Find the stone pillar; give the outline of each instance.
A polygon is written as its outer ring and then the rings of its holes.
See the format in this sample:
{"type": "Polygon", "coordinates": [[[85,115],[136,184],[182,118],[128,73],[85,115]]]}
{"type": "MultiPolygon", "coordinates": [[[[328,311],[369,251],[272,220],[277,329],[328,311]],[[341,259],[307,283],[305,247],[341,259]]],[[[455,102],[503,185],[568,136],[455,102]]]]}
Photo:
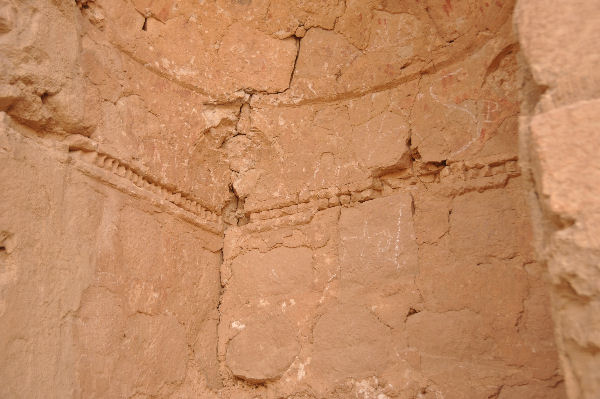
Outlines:
{"type": "Polygon", "coordinates": [[[521,120],[521,160],[536,184],[532,204],[539,217],[533,219],[537,227],[538,251],[545,260],[552,280],[552,307],[560,359],[565,377],[568,396],[572,398],[598,398],[600,393],[600,163],[597,158],[600,153],[600,19],[600,2],[593,0],[550,1],[528,0],[518,2],[514,18],[522,51],[537,87],[525,86],[523,92],[527,106],[521,120]]]}

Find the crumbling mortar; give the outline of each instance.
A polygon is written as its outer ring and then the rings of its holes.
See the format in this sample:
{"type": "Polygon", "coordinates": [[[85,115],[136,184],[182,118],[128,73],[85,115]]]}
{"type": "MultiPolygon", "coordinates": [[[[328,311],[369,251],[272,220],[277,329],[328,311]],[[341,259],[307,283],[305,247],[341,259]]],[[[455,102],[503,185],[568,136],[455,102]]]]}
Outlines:
{"type": "MultiPolygon", "coordinates": [[[[244,203],[244,198],[241,198],[235,190],[233,184],[233,177],[238,175],[237,172],[230,168],[231,176],[228,185],[231,196],[231,200],[223,207],[223,217],[224,223],[228,226],[238,226],[246,223],[247,219],[243,209],[244,203]]],[[[220,147],[221,148],[226,145],[231,138],[244,134],[240,132],[239,125],[242,115],[243,108],[246,104],[252,111],[251,103],[253,94],[248,92],[245,101],[240,104],[236,116],[235,124],[233,136],[226,138],[220,147]]]]}

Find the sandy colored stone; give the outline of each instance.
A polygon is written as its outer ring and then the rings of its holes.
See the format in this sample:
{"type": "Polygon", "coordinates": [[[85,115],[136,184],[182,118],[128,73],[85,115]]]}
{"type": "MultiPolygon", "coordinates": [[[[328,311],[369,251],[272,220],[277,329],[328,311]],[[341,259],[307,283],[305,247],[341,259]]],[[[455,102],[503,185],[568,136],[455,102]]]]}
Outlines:
{"type": "Polygon", "coordinates": [[[555,313],[558,318],[559,345],[563,347],[567,372],[567,386],[569,391],[583,397],[592,397],[600,388],[598,376],[586,371],[599,360],[592,348],[597,347],[600,337],[597,333],[599,321],[597,317],[598,303],[597,297],[600,293],[599,276],[596,254],[598,243],[594,238],[598,191],[595,185],[589,183],[600,178],[599,169],[587,167],[595,156],[595,143],[598,139],[598,115],[600,104],[597,100],[580,102],[536,115],[530,125],[538,183],[538,190],[542,193],[543,205],[558,229],[547,242],[551,252],[548,258],[548,265],[556,290],[555,304],[559,306],[555,313]],[[557,170],[549,166],[550,162],[559,162],[565,166],[557,170]],[[563,151],[565,145],[572,142],[577,144],[570,152],[563,151]],[[580,173],[583,167],[590,170],[583,177],[580,173]],[[582,298],[583,303],[575,299],[582,298]],[[580,187],[586,189],[582,193],[580,187]]]}
{"type": "Polygon", "coordinates": [[[362,307],[344,305],[332,309],[320,317],[314,328],[314,357],[311,362],[310,373],[327,384],[332,384],[349,377],[358,379],[378,374],[385,366],[389,364],[391,355],[386,348],[391,342],[389,329],[372,314],[362,307]]]}
{"type": "Polygon", "coordinates": [[[227,356],[227,365],[235,376],[251,383],[261,383],[279,378],[290,366],[299,351],[299,346],[296,339],[296,334],[292,324],[283,317],[271,317],[267,316],[261,319],[256,319],[247,325],[240,325],[241,331],[228,343],[227,356]]]}
{"type": "Polygon", "coordinates": [[[210,352],[198,345],[193,353],[189,347],[199,341],[210,340],[217,323],[218,279],[217,254],[220,238],[180,218],[164,213],[157,219],[152,216],[163,212],[149,201],[149,194],[128,185],[112,187],[81,172],[70,163],[66,147],[44,145],[40,140],[12,127],[5,119],[2,128],[2,163],[6,181],[14,180],[3,193],[2,223],[10,255],[2,258],[2,318],[16,330],[2,330],[2,351],[9,354],[2,363],[2,396],[15,397],[48,396],[69,397],[129,396],[139,391],[151,395],[168,395],[184,380],[188,358],[197,358],[205,367],[202,372],[205,380],[213,379],[217,372],[210,352]],[[20,194],[18,181],[25,178],[39,181],[36,190],[20,194]],[[24,354],[29,350],[40,354],[34,363],[24,354]],[[28,303],[32,311],[24,313],[18,303],[28,303]],[[13,175],[10,170],[22,170],[21,174],[13,175]],[[172,279],[174,274],[185,277],[172,279]]]}
{"type": "Polygon", "coordinates": [[[400,194],[367,202],[348,209],[343,209],[340,218],[340,269],[343,294],[349,297],[377,291],[384,295],[389,295],[411,281],[410,279],[416,274],[417,260],[417,248],[414,241],[414,232],[412,224],[412,198],[407,194],[400,194]],[[376,285],[378,290],[372,290],[376,285]]]}
{"type": "Polygon", "coordinates": [[[3,71],[0,83],[0,111],[7,111],[23,123],[39,130],[51,131],[59,134],[74,133],[89,135],[97,122],[97,113],[85,107],[85,100],[94,97],[89,84],[84,78],[80,67],[81,59],[79,50],[80,40],[76,19],[78,12],[74,4],[58,6],[49,1],[26,1],[18,3],[6,0],[0,3],[0,49],[2,56],[0,67],[3,71]]]}
{"type": "Polygon", "coordinates": [[[335,399],[594,398],[598,396],[598,336],[597,199],[598,95],[597,69],[598,6],[590,0],[568,2],[419,0],[278,1],[258,0],[79,0],[68,2],[41,0],[0,0],[0,361],[0,398],[270,398],[335,399]]]}
{"type": "Polygon", "coordinates": [[[597,65],[598,53],[591,42],[600,34],[598,27],[599,9],[595,2],[578,1],[565,3],[520,2],[515,12],[515,21],[519,27],[519,38],[526,62],[534,81],[543,90],[537,95],[534,90],[524,91],[528,114],[520,122],[522,148],[521,155],[535,185],[536,197],[531,206],[539,215],[534,219],[538,251],[548,268],[552,284],[552,305],[558,350],[565,377],[566,391],[570,398],[594,398],[600,391],[598,375],[595,371],[598,360],[597,343],[598,265],[595,221],[598,213],[597,189],[598,171],[593,160],[598,140],[598,90],[597,65]]]}
{"type": "Polygon", "coordinates": [[[599,37],[598,23],[600,8],[597,2],[582,0],[567,2],[519,2],[515,12],[515,22],[519,28],[519,40],[530,69],[537,84],[545,86],[549,89],[539,103],[540,108],[548,110],[558,106],[567,105],[579,100],[592,100],[597,98],[600,82],[596,66],[600,57],[593,44],[599,37]],[[559,57],[564,62],[555,62],[559,57]]]}

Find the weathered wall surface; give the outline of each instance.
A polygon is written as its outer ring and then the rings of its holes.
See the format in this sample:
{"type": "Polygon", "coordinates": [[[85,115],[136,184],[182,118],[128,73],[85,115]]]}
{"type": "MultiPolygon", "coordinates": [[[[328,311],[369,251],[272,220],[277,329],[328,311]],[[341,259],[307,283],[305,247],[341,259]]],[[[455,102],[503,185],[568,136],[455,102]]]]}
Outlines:
{"type": "Polygon", "coordinates": [[[0,134],[2,191],[0,204],[2,251],[0,318],[0,347],[4,357],[0,363],[1,397],[12,398],[54,397],[98,397],[167,396],[202,375],[209,380],[217,379],[216,338],[221,237],[205,229],[204,222],[110,171],[78,160],[76,151],[69,152],[68,146],[39,138],[20,127],[13,128],[4,115],[0,134]]]}
{"type": "Polygon", "coordinates": [[[541,215],[536,218],[539,242],[539,252],[547,263],[553,284],[552,295],[553,309],[560,357],[566,380],[567,392],[570,398],[597,398],[600,394],[600,268],[600,243],[598,239],[598,218],[600,214],[599,188],[600,168],[596,159],[600,148],[600,54],[596,44],[600,37],[600,4],[595,1],[580,0],[567,2],[521,1],[515,13],[515,21],[526,62],[538,87],[525,90],[527,107],[521,121],[523,162],[532,173],[536,191],[533,207],[541,210],[541,215]]]}
{"type": "Polygon", "coordinates": [[[535,256],[528,194],[533,184],[519,166],[518,117],[531,99],[521,102],[520,48],[512,27],[513,2],[402,1],[246,1],[0,0],[0,116],[0,154],[2,186],[0,209],[0,344],[0,397],[334,398],[565,398],[545,284],[546,269],[535,256]]]}
{"type": "Polygon", "coordinates": [[[239,226],[226,229],[222,281],[225,287],[220,308],[219,353],[225,385],[242,391],[248,383],[262,383],[254,393],[239,397],[361,397],[502,398],[565,397],[556,357],[542,269],[534,255],[526,189],[518,164],[517,119],[519,113],[516,39],[511,32],[510,4],[480,6],[405,3],[367,4],[348,4],[345,16],[356,15],[351,34],[340,21],[332,31],[314,28],[303,36],[290,89],[278,95],[255,94],[249,104],[246,138],[252,141],[260,134],[266,144],[249,145],[252,163],[232,184],[243,208],[239,226]]]}
{"type": "Polygon", "coordinates": [[[320,201],[309,202],[300,214],[247,224],[226,234],[224,278],[226,288],[221,307],[220,342],[219,353],[226,366],[222,373],[254,382],[270,381],[263,390],[275,392],[274,397],[353,397],[379,398],[392,397],[500,397],[504,398],[563,397],[557,367],[541,267],[536,264],[527,241],[528,223],[520,179],[509,173],[465,181],[460,179],[423,186],[405,186],[385,196],[318,211],[320,201]],[[453,188],[459,181],[472,189],[457,193],[453,188]],[[510,182],[495,189],[496,178],[510,182]]]}
{"type": "Polygon", "coordinates": [[[190,397],[186,391],[219,384],[216,352],[222,235],[221,207],[229,192],[226,185],[214,183],[222,177],[209,144],[194,151],[205,131],[238,111],[225,107],[217,111],[201,106],[205,98],[152,72],[111,44],[103,28],[90,23],[104,20],[100,11],[86,17],[76,2],[50,1],[1,1],[0,5],[1,97],[2,122],[0,144],[2,183],[0,213],[1,266],[0,335],[0,397],[15,398],[50,397],[190,397]]]}

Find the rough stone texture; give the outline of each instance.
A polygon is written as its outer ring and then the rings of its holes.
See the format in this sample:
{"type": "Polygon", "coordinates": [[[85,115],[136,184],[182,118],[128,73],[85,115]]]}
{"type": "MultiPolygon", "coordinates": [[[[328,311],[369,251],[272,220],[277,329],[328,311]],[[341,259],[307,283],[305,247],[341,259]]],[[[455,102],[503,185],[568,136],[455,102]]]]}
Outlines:
{"type": "Polygon", "coordinates": [[[170,209],[125,179],[111,176],[109,185],[101,181],[103,170],[80,169],[65,144],[40,138],[25,128],[14,124],[4,114],[1,129],[2,155],[1,178],[5,184],[1,194],[1,207],[3,238],[0,311],[3,327],[0,331],[0,340],[3,356],[0,371],[3,382],[0,393],[3,397],[130,397],[135,394],[167,396],[186,380],[186,370],[196,367],[202,370],[207,381],[217,384],[216,342],[217,310],[219,291],[219,251],[223,242],[219,236],[205,230],[200,222],[186,221],[175,206],[170,209]],[[22,182],[30,182],[26,189],[22,182]]]}
{"type": "MultiPolygon", "coordinates": [[[[593,71],[589,82],[569,80],[567,70],[583,76],[597,61],[597,54],[546,29],[578,22],[584,14],[600,15],[589,1],[556,16],[535,1],[515,7],[514,1],[386,0],[273,1],[261,0],[74,0],[0,0],[0,321],[0,397],[116,398],[354,398],[367,399],[412,398],[566,398],[559,355],[572,399],[599,391],[596,368],[597,333],[594,329],[598,275],[594,261],[594,174],[573,176],[593,164],[596,104],[593,71]],[[553,39],[581,58],[579,63],[557,65],[553,39]],[[559,344],[556,349],[546,281],[549,269],[554,285],[553,305],[559,344]],[[529,69],[538,83],[550,87],[535,109],[537,89],[529,69]],[[574,137],[585,146],[572,153],[561,152],[574,137]],[[548,224],[531,198],[534,189],[539,193],[548,224]],[[538,251],[534,238],[545,237],[549,256],[538,251]],[[567,166],[561,170],[550,165],[557,157],[567,166]]],[[[587,20],[581,34],[595,34],[598,24],[587,20]]]]}
{"type": "Polygon", "coordinates": [[[600,174],[596,159],[600,141],[600,73],[597,67],[600,60],[600,55],[594,42],[600,39],[600,3],[580,0],[569,2],[546,2],[534,1],[520,2],[515,14],[515,21],[519,30],[524,60],[534,79],[523,92],[525,108],[521,122],[523,162],[534,183],[535,194],[532,198],[532,208],[541,215],[535,219],[538,241],[538,252],[546,263],[552,280],[552,306],[560,358],[565,377],[567,392],[570,398],[596,398],[600,393],[600,318],[600,243],[597,238],[600,209],[598,182],[600,174]]]}

